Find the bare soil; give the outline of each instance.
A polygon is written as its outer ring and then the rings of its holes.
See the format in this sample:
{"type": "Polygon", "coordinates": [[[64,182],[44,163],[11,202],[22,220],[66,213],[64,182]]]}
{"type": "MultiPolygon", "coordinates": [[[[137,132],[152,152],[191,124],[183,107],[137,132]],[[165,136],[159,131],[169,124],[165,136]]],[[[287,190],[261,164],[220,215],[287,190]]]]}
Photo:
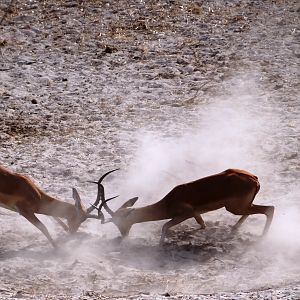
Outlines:
{"type": "Polygon", "coordinates": [[[47,217],[39,216],[61,246],[59,251],[54,251],[41,233],[15,213],[0,208],[0,299],[188,299],[300,299],[300,229],[299,225],[300,131],[299,79],[300,37],[298,1],[271,0],[195,1],[129,1],[90,0],[86,1],[13,1],[3,0],[0,4],[0,164],[27,175],[50,194],[71,202],[71,187],[77,187],[88,204],[94,200],[96,191],[87,181],[96,179],[109,169],[122,168],[105,180],[107,195],[122,195],[111,205],[116,208],[128,198],[139,195],[139,206],[157,201],[175,185],[233,167],[248,169],[260,178],[262,188],[254,202],[276,205],[275,216],[269,236],[261,241],[258,237],[264,225],[264,217],[251,216],[236,235],[231,234],[231,227],[238,218],[223,210],[204,215],[207,225],[206,230],[199,230],[193,219],[174,227],[163,248],[157,246],[163,222],[136,225],[127,240],[120,243],[117,230],[112,224],[101,225],[96,219],[85,222],[75,236],[69,237],[47,217]]]}

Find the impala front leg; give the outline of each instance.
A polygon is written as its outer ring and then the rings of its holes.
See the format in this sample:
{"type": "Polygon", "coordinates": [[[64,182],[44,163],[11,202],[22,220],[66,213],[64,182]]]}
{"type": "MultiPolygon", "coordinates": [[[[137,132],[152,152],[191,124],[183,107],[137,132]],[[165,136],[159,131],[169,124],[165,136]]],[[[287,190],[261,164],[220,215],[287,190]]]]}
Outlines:
{"type": "Polygon", "coordinates": [[[43,233],[54,248],[57,248],[57,246],[53,239],[52,238],[46,227],[32,212],[24,210],[20,210],[20,214],[24,217],[37,228],[43,233]]]}
{"type": "Polygon", "coordinates": [[[172,227],[188,219],[188,217],[183,216],[180,216],[176,217],[164,224],[162,228],[162,232],[159,245],[162,246],[164,242],[165,237],[170,227],[172,227]]]}
{"type": "Polygon", "coordinates": [[[200,214],[195,214],[194,217],[198,224],[202,226],[201,227],[200,229],[205,229],[206,227],[206,225],[200,214]]]}

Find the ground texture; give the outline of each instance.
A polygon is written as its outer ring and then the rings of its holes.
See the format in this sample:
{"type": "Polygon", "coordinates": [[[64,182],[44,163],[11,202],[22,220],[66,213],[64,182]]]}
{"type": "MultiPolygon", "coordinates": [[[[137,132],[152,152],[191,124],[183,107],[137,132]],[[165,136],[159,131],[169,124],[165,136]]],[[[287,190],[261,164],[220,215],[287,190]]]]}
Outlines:
{"type": "Polygon", "coordinates": [[[300,7],[297,1],[258,1],[254,0],[236,1],[129,1],[102,1],[98,0],[78,1],[5,1],[0,2],[0,164],[28,175],[49,194],[71,202],[71,187],[77,187],[87,203],[94,201],[96,190],[87,180],[96,180],[106,171],[117,167],[122,169],[105,180],[107,194],[122,196],[111,205],[115,208],[130,197],[140,196],[139,205],[148,204],[161,198],[175,185],[232,167],[246,168],[260,177],[261,190],[254,202],[275,205],[276,211],[269,237],[259,242],[257,237],[264,226],[264,218],[259,216],[248,218],[241,231],[232,236],[230,228],[238,218],[224,210],[204,215],[208,227],[201,231],[192,219],[174,227],[164,246],[159,249],[158,244],[162,222],[135,225],[127,240],[119,243],[117,229],[111,224],[102,225],[96,220],[86,221],[75,236],[69,237],[54,223],[45,216],[40,217],[61,246],[58,251],[54,251],[43,236],[20,216],[4,209],[0,209],[0,299],[184,299],[300,299],[299,179],[300,127],[299,84],[300,33],[299,22],[300,7]]]}

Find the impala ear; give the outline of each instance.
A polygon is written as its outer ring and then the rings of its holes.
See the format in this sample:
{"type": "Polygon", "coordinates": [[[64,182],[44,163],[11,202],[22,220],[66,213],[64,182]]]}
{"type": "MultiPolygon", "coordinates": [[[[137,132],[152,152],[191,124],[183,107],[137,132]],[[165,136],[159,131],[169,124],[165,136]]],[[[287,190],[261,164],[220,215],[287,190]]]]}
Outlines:
{"type": "Polygon", "coordinates": [[[75,207],[77,211],[77,213],[82,213],[80,212],[84,211],[84,206],[77,190],[75,189],[77,188],[72,188],[72,195],[75,202],[75,207]]]}
{"type": "Polygon", "coordinates": [[[133,197],[135,198],[132,198],[125,202],[119,209],[121,209],[133,206],[138,199],[138,197],[133,197]]]}

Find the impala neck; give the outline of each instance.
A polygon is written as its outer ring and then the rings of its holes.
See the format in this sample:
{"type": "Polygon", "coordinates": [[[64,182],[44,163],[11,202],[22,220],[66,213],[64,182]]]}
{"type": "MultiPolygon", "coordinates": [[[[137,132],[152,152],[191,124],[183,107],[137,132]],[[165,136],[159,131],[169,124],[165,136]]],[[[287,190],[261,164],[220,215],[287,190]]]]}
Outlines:
{"type": "Polygon", "coordinates": [[[132,209],[132,211],[129,215],[128,218],[132,224],[150,221],[155,221],[159,220],[168,219],[169,217],[167,212],[162,202],[157,202],[157,203],[143,207],[139,208],[132,209]]]}
{"type": "Polygon", "coordinates": [[[61,201],[55,198],[51,197],[46,194],[42,192],[41,195],[41,199],[43,203],[39,208],[37,212],[43,214],[55,217],[65,218],[69,219],[75,217],[77,213],[75,206],[69,203],[61,201]]]}

